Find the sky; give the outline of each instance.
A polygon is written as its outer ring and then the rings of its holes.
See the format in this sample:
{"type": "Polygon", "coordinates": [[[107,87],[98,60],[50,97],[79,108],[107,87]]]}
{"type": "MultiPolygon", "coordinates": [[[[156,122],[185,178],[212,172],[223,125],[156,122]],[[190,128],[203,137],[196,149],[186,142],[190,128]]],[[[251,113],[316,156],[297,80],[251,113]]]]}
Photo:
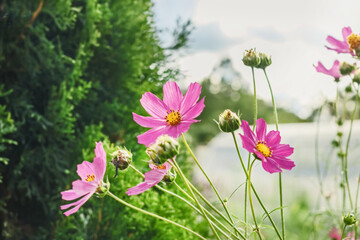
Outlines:
{"type": "MultiPolygon", "coordinates": [[[[328,69],[335,60],[354,62],[347,56],[338,54],[325,48],[327,35],[331,35],[341,40],[341,29],[345,26],[350,26],[355,33],[360,33],[360,0],[304,0],[300,1],[282,0],[259,0],[255,1],[231,0],[154,0],[154,11],[156,28],[164,30],[176,27],[176,21],[179,17],[184,21],[190,19],[195,29],[190,37],[189,47],[186,51],[176,58],[175,64],[179,67],[187,82],[199,82],[210,75],[213,67],[226,57],[231,59],[235,69],[241,73],[248,85],[252,86],[251,69],[243,65],[241,60],[245,49],[254,48],[258,51],[266,53],[272,56],[273,64],[266,69],[274,92],[277,105],[285,108],[305,118],[326,99],[333,99],[336,92],[336,85],[332,78],[316,72],[313,65],[320,60],[328,69]]],[[[262,71],[255,71],[258,97],[270,102],[270,94],[262,71]]],[[[170,35],[165,33],[159,35],[164,44],[168,41],[170,35]]],[[[342,84],[348,84],[350,80],[344,80],[342,84]]]]}

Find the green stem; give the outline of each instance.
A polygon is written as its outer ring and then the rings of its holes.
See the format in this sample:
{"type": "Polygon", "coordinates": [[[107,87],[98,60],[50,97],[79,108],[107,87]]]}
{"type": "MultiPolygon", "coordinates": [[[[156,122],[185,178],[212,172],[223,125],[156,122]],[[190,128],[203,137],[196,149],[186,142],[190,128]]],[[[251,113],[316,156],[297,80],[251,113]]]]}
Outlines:
{"type": "MultiPolygon", "coordinates": [[[[203,208],[207,215],[211,217],[213,221],[217,222],[220,226],[232,235],[238,239],[241,239],[231,231],[212,214],[205,208],[203,208]]],[[[185,192],[185,190],[180,187],[175,181],[174,183],[178,188],[180,191],[184,193],[186,197],[188,197],[191,201],[195,202],[195,201],[189,194],[185,192]]],[[[190,203],[188,204],[190,204],[201,214],[200,210],[199,210],[194,206],[190,203]]],[[[245,239],[245,238],[238,230],[238,232],[243,239],[245,239]]],[[[225,216],[224,217],[227,221],[227,218],[225,216]]],[[[217,227],[216,224],[215,227],[217,227]]],[[[179,197],[181,198],[180,195],[179,197]]],[[[186,199],[185,201],[187,202],[186,199]]],[[[192,185],[191,187],[193,187],[192,185]]]]}
{"type": "Polygon", "coordinates": [[[198,233],[182,225],[168,219],[142,209],[132,205],[121,199],[116,196],[109,191],[107,195],[108,195],[113,198],[117,201],[129,207],[142,213],[153,217],[159,219],[176,226],[181,228],[195,235],[201,239],[206,240],[206,238],[205,238],[198,233]]]}
{"type": "Polygon", "coordinates": [[[248,186],[249,186],[248,190],[249,194],[249,201],[251,209],[252,214],[256,229],[256,233],[258,234],[260,240],[262,240],[261,233],[260,235],[260,230],[257,223],[256,217],[254,211],[252,200],[251,193],[251,187],[250,189],[251,183],[251,173],[253,165],[255,161],[256,160],[253,160],[250,166],[249,173],[248,182],[249,182],[248,186]]]}
{"type": "MultiPolygon", "coordinates": [[[[280,240],[282,239],[282,238],[271,216],[263,204],[255,189],[253,185],[251,183],[252,190],[256,197],[259,203],[263,209],[265,213],[270,221],[272,225],[280,240]]],[[[238,145],[236,139],[233,134],[235,146],[237,151],[240,162],[242,162],[243,171],[245,172],[247,180],[249,177],[247,170],[246,170],[244,165],[243,162],[238,145]]]]}
{"type": "Polygon", "coordinates": [[[351,137],[354,119],[356,114],[357,106],[359,99],[359,90],[357,87],[356,92],[355,105],[352,113],[350,127],[348,136],[346,144],[345,153],[345,158],[344,169],[345,179],[347,187],[348,195],[350,203],[351,209],[353,209],[353,204],[351,195],[350,190],[349,182],[348,177],[348,159],[349,145],[351,137]]]}
{"type": "Polygon", "coordinates": [[[224,202],[221,197],[216,188],[213,184],[212,182],[202,167],[194,154],[188,144],[185,138],[184,134],[182,134],[182,138],[183,140],[185,145],[193,158],[195,162],[206,178],[211,186],[213,190],[217,196],[227,214],[228,217],[232,224],[233,224],[233,221],[231,215],[228,210],[224,202]]]}
{"type": "MultiPolygon", "coordinates": [[[[279,172],[279,194],[280,204],[281,218],[282,232],[282,236],[284,240],[285,240],[285,224],[284,213],[283,202],[282,183],[282,174],[283,173],[279,172]]],[[[266,72],[265,67],[263,70],[268,84],[271,96],[273,108],[273,110],[275,117],[276,130],[279,131],[278,122],[279,124],[277,110],[273,93],[271,85],[266,72]]]]}
{"type": "Polygon", "coordinates": [[[200,209],[201,212],[204,217],[208,223],[211,229],[218,240],[220,240],[220,238],[212,223],[208,217],[205,213],[201,205],[197,199],[190,186],[189,185],[187,180],[181,169],[179,168],[175,159],[172,159],[172,163],[170,160],[169,162],[175,170],[176,170],[183,180],[193,198],[200,209]]]}
{"type": "Polygon", "coordinates": [[[257,118],[257,109],[258,111],[257,107],[258,109],[257,100],[256,87],[255,76],[254,71],[254,67],[251,67],[252,71],[253,82],[254,98],[254,121],[253,125],[255,126],[257,118]]]}
{"type": "Polygon", "coordinates": [[[348,225],[344,224],[344,228],[343,228],[341,236],[341,240],[343,240],[345,236],[345,231],[347,226],[348,225]]]}
{"type": "MultiPolygon", "coordinates": [[[[189,206],[202,215],[201,211],[188,201],[182,197],[177,194],[163,188],[158,185],[155,185],[155,187],[179,199],[184,202],[189,206]]],[[[207,214],[209,216],[221,226],[228,232],[232,235],[238,239],[240,239],[239,237],[234,234],[224,225],[215,217],[208,211],[204,208],[203,207],[204,210],[207,214]]],[[[194,202],[196,201],[184,191],[175,181],[174,183],[189,199],[190,199],[194,202]]],[[[135,171],[141,176],[144,178],[144,175],[134,166],[130,164],[130,167],[135,171]]],[[[230,237],[221,229],[216,225],[214,225],[223,235],[229,239],[230,237]]]]}

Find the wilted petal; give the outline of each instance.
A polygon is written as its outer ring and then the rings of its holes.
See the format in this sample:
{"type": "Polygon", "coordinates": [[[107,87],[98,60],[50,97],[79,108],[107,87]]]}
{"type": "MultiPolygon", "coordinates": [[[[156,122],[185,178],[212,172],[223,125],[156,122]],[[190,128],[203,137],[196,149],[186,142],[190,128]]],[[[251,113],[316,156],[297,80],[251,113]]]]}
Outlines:
{"type": "Polygon", "coordinates": [[[165,83],[163,87],[163,100],[166,105],[171,109],[178,111],[183,97],[182,93],[178,85],[174,82],[169,81],[165,83]]]}
{"type": "Polygon", "coordinates": [[[63,210],[69,208],[69,205],[73,205],[72,206],[76,205],[75,207],[65,212],[64,211],[64,215],[68,216],[78,211],[81,206],[88,200],[89,200],[92,195],[92,194],[89,193],[89,194],[85,196],[75,203],[74,204],[62,205],[61,208],[63,210]]]}

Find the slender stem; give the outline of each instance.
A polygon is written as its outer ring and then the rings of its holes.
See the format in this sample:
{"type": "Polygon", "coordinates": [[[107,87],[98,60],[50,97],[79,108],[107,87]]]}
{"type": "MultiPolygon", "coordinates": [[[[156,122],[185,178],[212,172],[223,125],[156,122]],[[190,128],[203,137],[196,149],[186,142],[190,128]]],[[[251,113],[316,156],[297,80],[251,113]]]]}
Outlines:
{"type": "Polygon", "coordinates": [[[347,187],[348,195],[350,203],[351,208],[353,209],[353,204],[351,196],[349,183],[348,176],[348,159],[349,145],[351,137],[353,126],[354,119],[356,114],[357,106],[359,98],[359,90],[357,87],[356,92],[355,105],[352,113],[350,127],[346,144],[345,151],[345,158],[344,169],[345,179],[347,187]]]}
{"type": "Polygon", "coordinates": [[[200,169],[208,181],[211,186],[213,190],[217,196],[227,214],[228,217],[231,222],[232,224],[233,222],[231,215],[228,210],[224,202],[216,188],[213,184],[212,182],[202,167],[194,154],[188,144],[185,138],[184,134],[182,134],[182,138],[184,142],[185,145],[192,156],[197,165],[200,169]]]}
{"type": "Polygon", "coordinates": [[[205,213],[201,205],[197,199],[190,186],[189,185],[187,180],[181,169],[179,168],[175,159],[172,159],[172,163],[170,160],[169,162],[175,170],[176,170],[183,180],[193,198],[200,209],[200,210],[202,213],[202,214],[208,223],[211,229],[218,240],[220,240],[220,238],[212,223],[208,217],[205,213]]]}
{"type": "MultiPolygon", "coordinates": [[[[360,172],[357,180],[357,187],[355,200],[355,204],[354,215],[357,216],[357,206],[358,198],[360,183],[360,172]]],[[[355,238],[353,239],[357,239],[357,229],[359,222],[358,220],[355,224],[354,230],[355,232],[355,238]]]]}
{"type": "MultiPolygon", "coordinates": [[[[155,187],[179,199],[184,202],[189,206],[202,215],[201,211],[188,201],[182,197],[175,193],[165,189],[159,186],[160,185],[155,185],[155,187]]],[[[221,226],[228,232],[232,235],[238,239],[241,239],[236,235],[234,234],[225,226],[215,217],[208,211],[204,208],[204,210],[207,214],[209,216],[221,226]]],[[[175,182],[173,183],[190,199],[194,202],[196,201],[189,195],[175,182]]],[[[214,223],[214,227],[218,229],[223,235],[229,239],[230,237],[221,229],[215,224],[214,223]]],[[[144,178],[144,175],[134,166],[130,164],[130,167],[135,171],[141,176],[144,178]]]]}
{"type": "MultiPolygon", "coordinates": [[[[285,240],[285,224],[284,213],[283,202],[282,183],[282,174],[280,171],[278,175],[279,177],[279,190],[280,208],[281,216],[282,232],[282,236],[284,240],[285,240]]],[[[271,85],[266,72],[265,67],[263,70],[268,84],[271,96],[273,108],[273,110],[275,117],[276,130],[279,131],[278,122],[279,124],[277,110],[273,93],[271,85]]]]}
{"type": "MultiPolygon", "coordinates": [[[[259,203],[263,209],[271,223],[280,240],[282,239],[282,238],[271,216],[263,204],[255,189],[253,185],[251,183],[252,190],[256,197],[259,203]]],[[[238,155],[240,162],[243,162],[238,145],[235,137],[234,140],[235,145],[238,155]]],[[[245,168],[244,164],[242,164],[243,170],[245,172],[247,180],[249,177],[247,170],[245,168]]]]}
{"type": "Polygon", "coordinates": [[[257,223],[256,217],[254,211],[252,200],[251,193],[251,187],[250,189],[251,183],[251,173],[253,165],[255,161],[256,160],[253,160],[250,166],[249,173],[248,182],[249,182],[248,186],[249,186],[248,190],[249,194],[249,201],[251,209],[252,214],[256,229],[256,233],[257,233],[260,239],[261,240],[262,240],[261,233],[260,235],[260,230],[257,223]]]}
{"type": "Polygon", "coordinates": [[[206,238],[205,238],[198,233],[184,226],[166,218],[162,217],[158,215],[147,211],[132,205],[121,199],[116,196],[109,191],[107,195],[108,195],[113,198],[117,201],[129,207],[142,213],[153,217],[159,219],[176,226],[181,228],[195,235],[201,239],[206,240],[206,238]]]}
{"type": "Polygon", "coordinates": [[[345,231],[347,226],[348,225],[344,224],[344,228],[343,228],[341,236],[341,240],[343,240],[345,236],[345,231]]]}
{"type": "Polygon", "coordinates": [[[189,181],[189,184],[193,190],[205,203],[221,217],[231,226],[235,229],[235,230],[241,237],[245,239],[245,238],[239,230],[235,227],[234,223],[233,223],[225,216],[212,204],[201,194],[199,190],[197,190],[189,181]]]}
{"type": "MultiPolygon", "coordinates": [[[[212,219],[213,220],[217,222],[220,226],[232,235],[238,239],[241,239],[236,235],[222,223],[214,216],[205,208],[203,208],[207,215],[211,217],[212,219]]],[[[195,201],[189,194],[185,192],[185,190],[180,187],[175,181],[174,183],[178,188],[178,189],[186,195],[191,201],[195,202],[195,201]]],[[[198,209],[190,203],[192,207],[193,208],[201,214],[200,210],[198,209]]],[[[218,225],[213,225],[217,228],[226,236],[217,226],[218,225]]],[[[246,238],[239,232],[241,237],[244,239],[246,238]]],[[[188,201],[184,199],[187,203],[188,201]]],[[[228,219],[224,216],[226,220],[228,219]]],[[[173,194],[175,193],[170,192],[173,194]]],[[[181,198],[180,195],[179,197],[181,198]]],[[[167,191],[166,189],[165,191],[167,191]]]]}
{"type": "Polygon", "coordinates": [[[252,71],[253,82],[254,98],[254,121],[253,125],[255,126],[255,125],[257,118],[257,109],[258,111],[257,107],[258,109],[257,100],[256,87],[255,76],[254,71],[254,67],[251,67],[252,71]]]}

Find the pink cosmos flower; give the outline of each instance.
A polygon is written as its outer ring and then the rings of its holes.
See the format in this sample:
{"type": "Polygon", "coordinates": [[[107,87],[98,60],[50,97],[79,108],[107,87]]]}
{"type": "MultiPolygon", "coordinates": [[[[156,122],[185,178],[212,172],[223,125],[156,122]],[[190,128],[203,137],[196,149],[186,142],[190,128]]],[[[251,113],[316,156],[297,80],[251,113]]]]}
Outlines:
{"type": "Polygon", "coordinates": [[[342,76],[340,72],[340,63],[337,59],[336,61],[334,61],[333,65],[330,69],[326,69],[323,64],[319,61],[317,66],[314,65],[315,68],[317,72],[323,73],[327,75],[333,76],[334,78],[338,79],[342,76]]]}
{"type": "Polygon", "coordinates": [[[347,40],[348,36],[352,34],[352,32],[351,27],[344,27],[342,30],[343,40],[338,40],[331,36],[328,36],[326,40],[327,40],[330,45],[332,45],[332,47],[330,47],[326,46],[327,49],[336,51],[338,53],[349,53],[354,56],[355,55],[351,49],[347,40]]]}
{"type": "MultiPolygon", "coordinates": [[[[330,239],[335,240],[342,240],[341,237],[341,232],[340,234],[337,228],[336,230],[335,226],[329,233],[329,235],[330,239]]],[[[353,232],[349,232],[346,237],[346,238],[343,239],[350,240],[355,240],[355,233],[353,232]]]]}
{"type": "Polygon", "coordinates": [[[247,121],[243,120],[241,125],[244,135],[239,134],[242,140],[242,144],[245,149],[251,153],[253,153],[262,161],[262,165],[265,170],[270,173],[278,172],[282,172],[281,168],[291,170],[295,165],[293,161],[287,158],[293,153],[293,148],[286,144],[280,144],[281,139],[279,131],[271,131],[266,134],[267,128],[266,122],[261,118],[256,121],[256,134],[251,130],[247,121]]]}
{"type": "Polygon", "coordinates": [[[134,187],[128,189],[126,193],[130,196],[131,195],[136,195],[140,194],[154,186],[160,182],[170,170],[172,165],[167,162],[166,162],[162,165],[157,166],[151,163],[149,163],[149,167],[152,169],[150,171],[145,173],[145,178],[144,182],[141,183],[134,187]]]}
{"type": "Polygon", "coordinates": [[[183,133],[188,131],[192,123],[200,122],[194,118],[199,116],[205,106],[203,98],[198,102],[201,91],[201,85],[197,83],[191,83],[184,97],[179,87],[175,82],[168,81],[163,87],[163,101],[161,100],[153,94],[149,92],[144,93],[140,101],[145,110],[152,116],[146,117],[133,113],[133,118],[135,122],[144,127],[152,129],[138,136],[138,143],[148,146],[156,141],[157,137],[161,135],[166,134],[172,137],[177,138],[183,133]]]}
{"type": "Polygon", "coordinates": [[[77,172],[81,179],[82,180],[77,180],[72,183],[72,189],[61,192],[62,198],[63,200],[70,201],[80,198],[80,199],[72,203],[61,206],[61,210],[67,209],[75,205],[75,207],[63,213],[68,216],[78,211],[81,206],[92,196],[103,183],[103,178],[105,173],[106,167],[106,154],[103,147],[101,142],[97,142],[95,149],[95,157],[92,163],[85,161],[77,165],[77,172]]]}

